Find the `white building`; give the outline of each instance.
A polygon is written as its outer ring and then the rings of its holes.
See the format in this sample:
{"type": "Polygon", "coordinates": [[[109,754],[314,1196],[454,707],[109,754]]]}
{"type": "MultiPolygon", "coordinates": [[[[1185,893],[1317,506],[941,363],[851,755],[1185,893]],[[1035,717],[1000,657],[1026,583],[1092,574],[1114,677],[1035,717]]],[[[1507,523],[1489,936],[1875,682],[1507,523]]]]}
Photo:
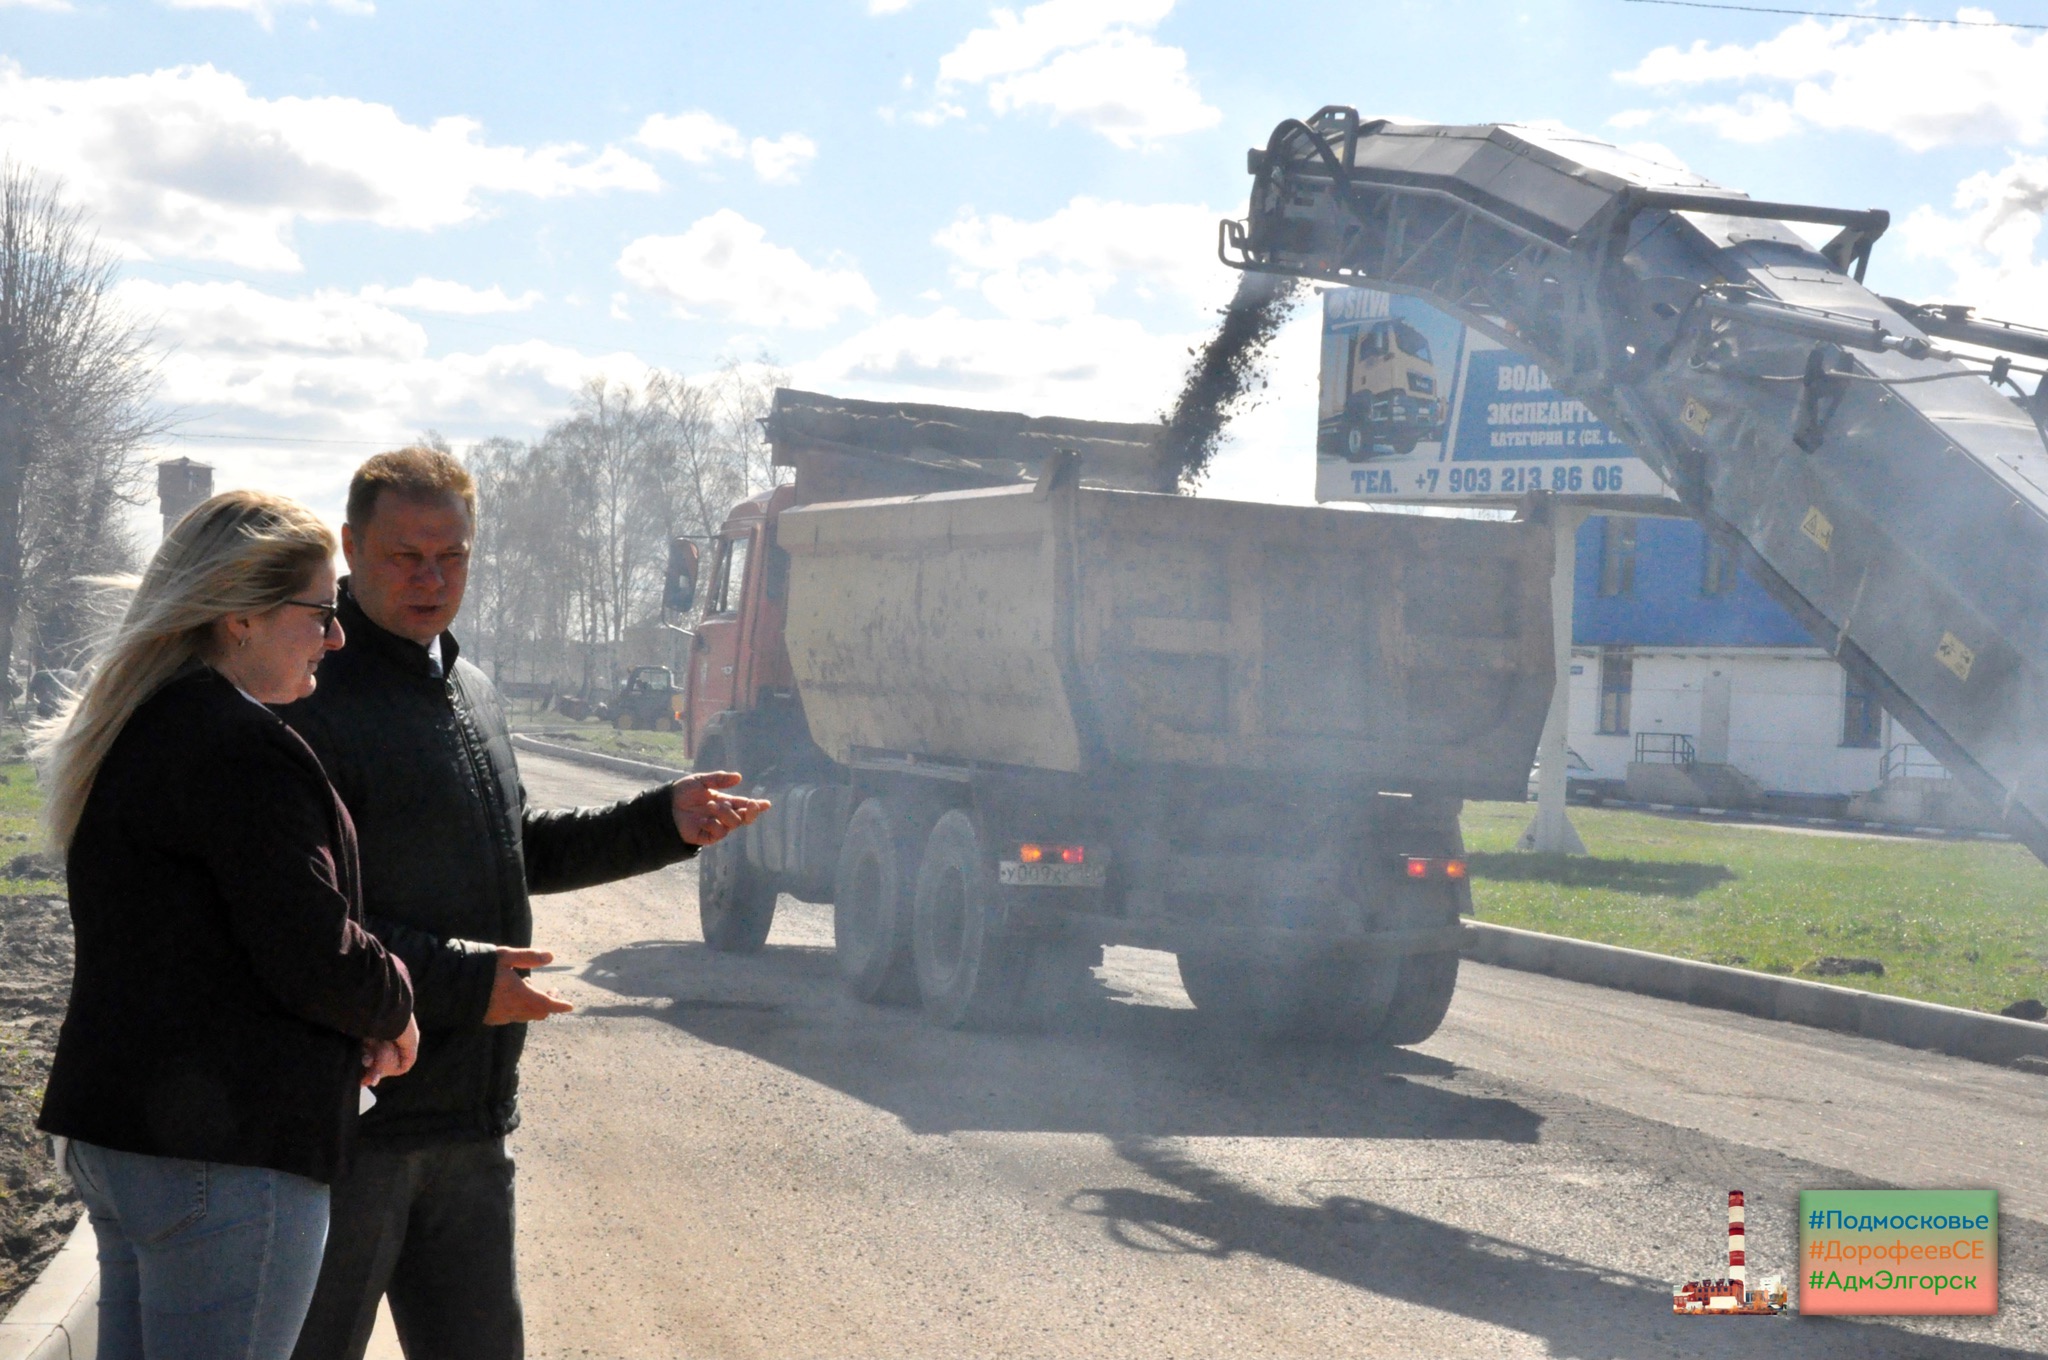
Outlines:
{"type": "Polygon", "coordinates": [[[1943,772],[1806,631],[1712,544],[1691,520],[1593,517],[1579,533],[1574,607],[1570,747],[1589,769],[1574,776],[1622,783],[1636,766],[1681,764],[1732,770],[1730,800],[1738,784],[1750,794],[1840,798],[1864,794],[1901,775],[1945,777],[1943,772]]]}

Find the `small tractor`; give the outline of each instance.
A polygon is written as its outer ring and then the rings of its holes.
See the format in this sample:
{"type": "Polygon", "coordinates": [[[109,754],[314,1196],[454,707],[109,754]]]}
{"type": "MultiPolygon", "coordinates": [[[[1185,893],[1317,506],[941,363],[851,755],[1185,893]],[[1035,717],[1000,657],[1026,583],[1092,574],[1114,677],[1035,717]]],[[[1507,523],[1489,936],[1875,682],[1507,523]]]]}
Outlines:
{"type": "Polygon", "coordinates": [[[683,692],[675,685],[672,673],[667,667],[641,666],[633,669],[626,683],[605,707],[604,714],[618,731],[647,730],[665,732],[676,730],[679,725],[683,692]]]}

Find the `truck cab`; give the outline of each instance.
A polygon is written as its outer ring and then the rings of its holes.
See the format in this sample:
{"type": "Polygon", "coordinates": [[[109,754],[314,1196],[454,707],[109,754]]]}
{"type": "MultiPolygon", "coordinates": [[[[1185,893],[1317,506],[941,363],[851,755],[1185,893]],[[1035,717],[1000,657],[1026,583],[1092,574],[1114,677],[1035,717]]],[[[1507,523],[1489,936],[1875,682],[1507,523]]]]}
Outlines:
{"type": "Polygon", "coordinates": [[[781,512],[796,503],[796,487],[784,484],[741,502],[732,509],[706,555],[704,615],[690,642],[683,683],[682,711],[689,755],[699,768],[738,764],[736,719],[768,704],[795,706],[795,688],[783,633],[788,583],[788,557],[775,543],[776,522],[781,512]]]}

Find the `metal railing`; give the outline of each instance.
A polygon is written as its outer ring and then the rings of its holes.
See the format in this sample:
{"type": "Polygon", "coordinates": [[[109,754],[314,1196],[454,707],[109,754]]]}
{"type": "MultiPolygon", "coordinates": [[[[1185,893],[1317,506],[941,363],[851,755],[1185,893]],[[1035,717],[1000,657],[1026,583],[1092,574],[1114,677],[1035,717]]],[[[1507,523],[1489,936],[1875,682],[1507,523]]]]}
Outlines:
{"type": "Polygon", "coordinates": [[[1640,733],[1636,735],[1634,760],[1638,763],[1658,763],[1676,765],[1690,765],[1696,762],[1695,748],[1689,735],[1675,733],[1640,733]]]}
{"type": "Polygon", "coordinates": [[[1881,759],[1880,782],[1887,783],[1897,779],[1912,777],[1935,779],[1949,779],[1951,773],[1924,748],[1914,743],[1898,743],[1887,749],[1881,759]]]}

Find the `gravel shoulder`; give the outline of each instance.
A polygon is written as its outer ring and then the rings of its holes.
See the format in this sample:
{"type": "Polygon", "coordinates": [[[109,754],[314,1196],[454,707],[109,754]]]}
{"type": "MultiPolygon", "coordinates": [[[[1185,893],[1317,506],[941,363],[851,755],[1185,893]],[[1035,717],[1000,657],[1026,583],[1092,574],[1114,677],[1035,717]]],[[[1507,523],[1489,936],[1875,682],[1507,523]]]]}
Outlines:
{"type": "Polygon", "coordinates": [[[33,1128],[69,991],[72,967],[72,930],[65,898],[52,895],[0,896],[0,1019],[0,1316],[5,1313],[61,1245],[82,1211],[66,1179],[48,1158],[44,1138],[33,1128]]]}

